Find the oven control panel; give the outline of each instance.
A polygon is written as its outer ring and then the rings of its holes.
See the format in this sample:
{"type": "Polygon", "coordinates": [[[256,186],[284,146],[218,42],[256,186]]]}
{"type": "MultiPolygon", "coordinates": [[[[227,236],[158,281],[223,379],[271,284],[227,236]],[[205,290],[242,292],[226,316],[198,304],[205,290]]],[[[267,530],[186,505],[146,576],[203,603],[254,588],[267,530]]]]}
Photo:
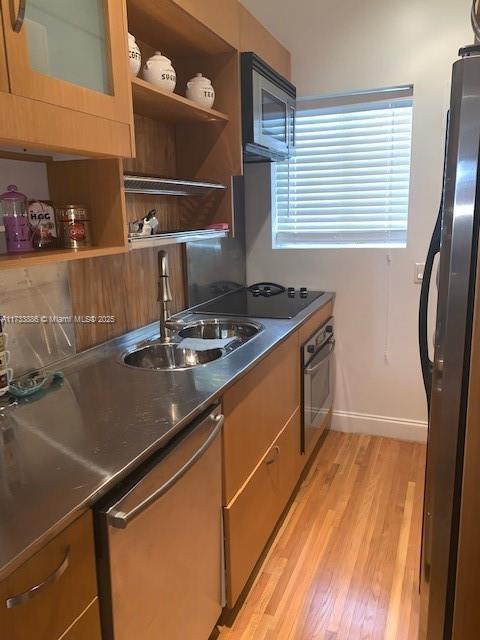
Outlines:
{"type": "Polygon", "coordinates": [[[326,324],[321,327],[307,342],[304,346],[304,350],[309,354],[313,354],[317,352],[320,347],[326,343],[333,337],[334,331],[334,319],[335,318],[331,317],[326,324]]]}

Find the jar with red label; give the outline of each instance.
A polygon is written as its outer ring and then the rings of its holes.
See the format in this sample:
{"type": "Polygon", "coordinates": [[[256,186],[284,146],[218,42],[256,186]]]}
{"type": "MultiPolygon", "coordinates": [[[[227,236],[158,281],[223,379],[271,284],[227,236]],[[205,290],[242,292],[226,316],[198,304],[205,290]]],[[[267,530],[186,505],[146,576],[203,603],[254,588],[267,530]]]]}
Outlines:
{"type": "Polygon", "coordinates": [[[33,231],[33,245],[35,249],[51,249],[57,247],[57,234],[54,207],[50,201],[37,201],[31,200],[28,206],[28,216],[31,227],[33,231]]]}
{"type": "Polygon", "coordinates": [[[58,230],[60,242],[63,247],[77,249],[91,246],[91,240],[90,223],[87,209],[84,205],[76,204],[69,204],[56,207],[58,230]]]}

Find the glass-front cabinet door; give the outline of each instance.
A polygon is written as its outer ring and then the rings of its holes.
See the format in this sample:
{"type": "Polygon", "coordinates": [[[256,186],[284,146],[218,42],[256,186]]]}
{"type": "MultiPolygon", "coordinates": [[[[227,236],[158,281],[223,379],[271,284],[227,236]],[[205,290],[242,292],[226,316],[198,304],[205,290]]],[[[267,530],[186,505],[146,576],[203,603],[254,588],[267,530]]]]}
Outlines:
{"type": "Polygon", "coordinates": [[[35,99],[122,122],[130,122],[130,79],[127,67],[126,16],[124,0],[1,0],[10,89],[13,94],[35,99]]]}

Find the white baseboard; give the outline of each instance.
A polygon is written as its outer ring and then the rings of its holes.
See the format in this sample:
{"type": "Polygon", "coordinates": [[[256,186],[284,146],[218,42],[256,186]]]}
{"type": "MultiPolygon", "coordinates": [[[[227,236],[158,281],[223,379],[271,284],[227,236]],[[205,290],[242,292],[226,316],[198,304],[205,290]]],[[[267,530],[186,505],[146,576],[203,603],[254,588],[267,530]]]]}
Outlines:
{"type": "Polygon", "coordinates": [[[388,437],[408,441],[423,442],[427,442],[428,423],[423,421],[412,420],[342,411],[338,410],[333,411],[331,430],[349,433],[365,433],[371,435],[388,437]]]}

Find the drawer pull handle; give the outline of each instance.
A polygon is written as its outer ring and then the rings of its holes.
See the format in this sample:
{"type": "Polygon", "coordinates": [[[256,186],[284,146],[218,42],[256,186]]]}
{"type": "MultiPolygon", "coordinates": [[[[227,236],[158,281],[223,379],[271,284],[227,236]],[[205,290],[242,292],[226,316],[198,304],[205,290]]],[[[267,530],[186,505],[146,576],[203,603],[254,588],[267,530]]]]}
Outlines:
{"type": "Polygon", "coordinates": [[[24,23],[26,7],[27,0],[20,0],[18,10],[13,22],[13,32],[19,33],[21,30],[24,23]]]}
{"type": "Polygon", "coordinates": [[[56,570],[45,579],[45,580],[22,593],[8,598],[5,602],[7,608],[10,609],[29,601],[45,588],[54,583],[63,575],[69,566],[70,552],[70,546],[68,546],[63,560],[56,570]]]}
{"type": "Polygon", "coordinates": [[[279,456],[280,452],[280,447],[277,445],[273,447],[274,454],[273,457],[268,460],[266,460],[266,464],[269,465],[270,465],[276,462],[279,456]]]}

